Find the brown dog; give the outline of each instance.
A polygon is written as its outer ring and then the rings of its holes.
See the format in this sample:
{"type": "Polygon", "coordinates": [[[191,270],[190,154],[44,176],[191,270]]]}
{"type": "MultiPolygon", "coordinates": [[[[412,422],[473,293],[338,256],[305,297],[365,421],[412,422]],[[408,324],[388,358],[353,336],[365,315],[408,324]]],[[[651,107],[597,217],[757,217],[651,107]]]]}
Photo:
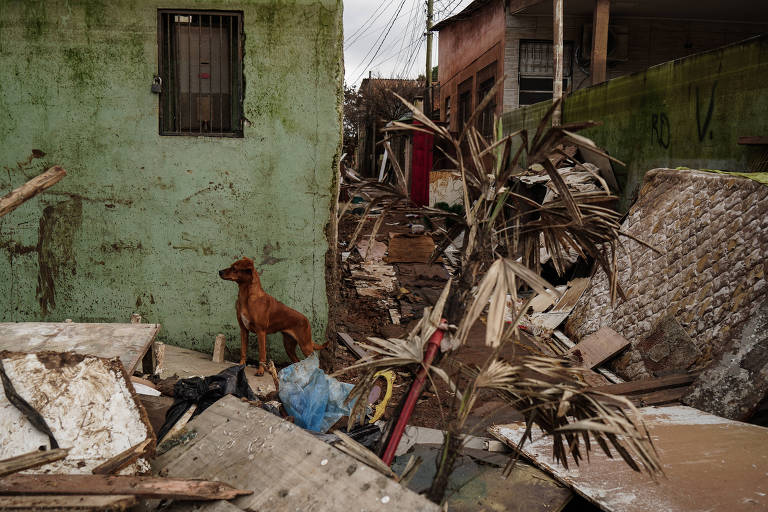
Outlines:
{"type": "Polygon", "coordinates": [[[241,357],[240,364],[245,364],[249,331],[258,335],[259,361],[258,375],[263,375],[266,364],[266,335],[278,332],[282,332],[285,349],[292,362],[299,362],[295,352],[297,343],[305,357],[311,355],[314,350],[324,349],[312,341],[309,321],[305,316],[280,302],[265,292],[261,285],[259,275],[252,260],[248,258],[242,258],[218,273],[222,279],[238,282],[239,290],[236,306],[237,318],[241,333],[241,357]]]}

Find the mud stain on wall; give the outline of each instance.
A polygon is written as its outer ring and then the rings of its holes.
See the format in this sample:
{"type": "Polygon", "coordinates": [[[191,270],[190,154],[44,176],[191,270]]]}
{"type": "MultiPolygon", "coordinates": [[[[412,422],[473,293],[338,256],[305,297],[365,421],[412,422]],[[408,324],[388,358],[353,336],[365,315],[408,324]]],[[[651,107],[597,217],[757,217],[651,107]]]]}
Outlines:
{"type": "Polygon", "coordinates": [[[38,280],[36,295],[43,315],[47,315],[50,309],[55,307],[56,284],[65,274],[76,275],[76,262],[73,247],[73,240],[75,233],[80,227],[82,223],[82,202],[78,197],[70,200],[47,206],[43,211],[39,226],[37,251],[38,255],[38,280]]]}

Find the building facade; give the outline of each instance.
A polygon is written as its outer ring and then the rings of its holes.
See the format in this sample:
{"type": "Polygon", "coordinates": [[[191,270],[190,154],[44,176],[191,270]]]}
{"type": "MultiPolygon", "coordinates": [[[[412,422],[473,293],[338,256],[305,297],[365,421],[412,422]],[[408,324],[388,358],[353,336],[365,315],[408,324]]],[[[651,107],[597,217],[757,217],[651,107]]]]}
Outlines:
{"type": "Polygon", "coordinates": [[[161,340],[192,348],[209,349],[217,332],[224,332],[232,343],[238,332],[234,309],[236,286],[218,278],[217,271],[243,256],[253,257],[268,292],[309,317],[315,338],[322,340],[327,320],[326,274],[327,230],[335,202],[341,138],[342,64],[342,5],[340,0],[273,2],[258,0],[223,2],[133,0],[112,2],[20,1],[0,0],[0,190],[9,191],[54,163],[69,171],[61,182],[0,221],[0,321],[125,322],[134,311],[150,322],[162,323],[161,340]]]}

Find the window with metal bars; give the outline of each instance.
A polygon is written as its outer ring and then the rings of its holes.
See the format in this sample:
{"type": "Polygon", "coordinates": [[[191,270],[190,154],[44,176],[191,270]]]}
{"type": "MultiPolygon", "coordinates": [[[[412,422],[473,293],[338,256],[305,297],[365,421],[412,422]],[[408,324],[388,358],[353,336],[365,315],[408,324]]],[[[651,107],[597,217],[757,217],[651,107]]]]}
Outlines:
{"type": "Polygon", "coordinates": [[[242,112],[243,86],[242,57],[242,13],[221,11],[158,10],[158,49],[159,75],[161,79],[160,106],[160,135],[178,135],[243,137],[242,112]]]}
{"type": "MultiPolygon", "coordinates": [[[[553,84],[554,70],[553,45],[552,41],[532,40],[520,40],[519,69],[519,105],[528,105],[551,99],[553,95],[553,84]]],[[[570,86],[572,75],[573,42],[565,42],[563,50],[563,90],[567,91],[570,86]]]]}

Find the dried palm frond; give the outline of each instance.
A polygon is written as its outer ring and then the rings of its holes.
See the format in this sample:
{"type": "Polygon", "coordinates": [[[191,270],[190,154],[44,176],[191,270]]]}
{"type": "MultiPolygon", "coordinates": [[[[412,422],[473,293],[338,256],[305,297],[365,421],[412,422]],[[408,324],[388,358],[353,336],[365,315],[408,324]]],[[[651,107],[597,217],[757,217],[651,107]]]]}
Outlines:
{"type": "Polygon", "coordinates": [[[474,378],[477,387],[491,389],[526,416],[526,432],[520,442],[521,448],[523,443],[530,438],[531,428],[534,423],[543,431],[554,438],[554,458],[567,468],[569,454],[577,465],[583,457],[581,447],[583,442],[584,454],[589,454],[591,436],[604,451],[608,457],[612,457],[608,444],[613,446],[625,462],[636,471],[643,471],[653,476],[661,471],[661,466],[649,434],[642,422],[638,412],[627,398],[588,390],[581,375],[586,369],[569,367],[564,361],[545,357],[524,357],[517,365],[495,359],[483,371],[464,366],[461,371],[466,377],[474,378]]]}
{"type": "MultiPolygon", "coordinates": [[[[362,368],[366,370],[348,396],[345,403],[354,403],[349,416],[348,428],[359,422],[364,421],[368,405],[366,401],[377,378],[376,373],[383,369],[390,369],[410,365],[422,365],[426,343],[435,331],[441,327],[442,313],[451,288],[452,281],[448,280],[435,306],[430,308],[425,308],[424,315],[405,339],[392,338],[386,339],[372,337],[368,338],[370,344],[360,343],[362,347],[373,353],[369,356],[352,365],[338,371],[334,375],[339,375],[354,369],[362,368]]],[[[451,387],[453,384],[445,371],[436,366],[430,366],[429,371],[451,387]]]]}
{"type": "MultiPolygon", "coordinates": [[[[439,231],[438,251],[446,247],[460,232],[465,237],[448,319],[460,326],[451,347],[461,345],[483,312],[487,311],[485,342],[490,349],[485,363],[476,369],[461,364],[450,351],[439,365],[454,372],[450,378],[444,370],[431,368],[431,372],[447,381],[453,392],[450,413],[436,475],[428,495],[435,503],[442,500],[448,479],[464,439],[466,422],[481,391],[496,393],[526,416],[527,430],[523,440],[529,439],[533,424],[554,437],[554,458],[567,466],[569,456],[578,465],[596,443],[610,456],[612,447],[632,469],[654,475],[662,470],[649,435],[629,400],[586,390],[581,369],[572,368],[568,361],[532,356],[524,357],[514,364],[498,358],[505,344],[519,342],[517,324],[528,305],[518,306],[518,296],[524,286],[557,299],[555,288],[540,277],[542,249],[547,252],[557,273],[564,274],[571,253],[593,261],[607,273],[613,301],[624,295],[617,279],[617,252],[622,249],[620,216],[612,207],[616,200],[602,178],[597,175],[598,189],[587,192],[573,191],[553,161],[563,153],[575,168],[582,164],[561,150],[567,143],[618,162],[600,150],[592,141],[574,132],[597,125],[590,121],[551,128],[550,118],[560,101],[553,102],[532,137],[525,129],[503,136],[499,121],[492,141],[482,136],[472,122],[502,84],[500,80],[475,110],[457,138],[405,101],[421,125],[417,127],[396,123],[387,131],[407,130],[428,131],[443,141],[453,171],[461,180],[464,216],[428,208],[418,208],[410,203],[401,169],[395,164],[392,183],[350,178],[350,194],[362,195],[369,203],[352,240],[356,239],[369,211],[380,207],[382,216],[396,208],[434,218],[451,218],[453,228],[439,231]],[[539,201],[528,192],[524,179],[532,174],[544,177],[553,193],[539,201]],[[509,295],[513,322],[505,327],[505,306],[509,295]]],[[[349,395],[355,402],[354,416],[364,416],[364,404],[378,369],[421,363],[429,329],[435,329],[445,303],[446,288],[438,306],[429,311],[406,340],[371,338],[367,348],[376,354],[352,367],[365,368],[367,373],[349,395]]],[[[381,224],[377,221],[372,236],[381,224]]]]}

